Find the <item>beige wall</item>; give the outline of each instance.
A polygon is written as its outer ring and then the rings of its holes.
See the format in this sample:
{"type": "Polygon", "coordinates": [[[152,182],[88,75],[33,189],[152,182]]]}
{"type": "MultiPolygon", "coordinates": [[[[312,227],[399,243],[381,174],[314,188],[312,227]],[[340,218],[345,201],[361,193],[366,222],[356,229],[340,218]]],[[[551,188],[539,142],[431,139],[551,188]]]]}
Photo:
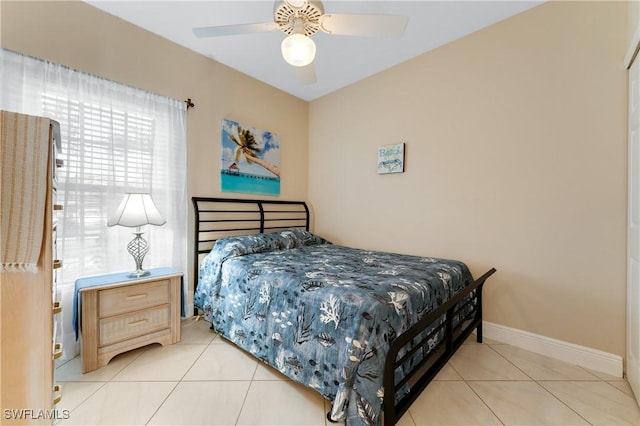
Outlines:
{"type": "Polygon", "coordinates": [[[628,46],[635,45],[637,41],[636,38],[640,29],[640,1],[636,0],[630,0],[628,3],[628,19],[627,36],[627,40],[628,46]]]}
{"type": "Polygon", "coordinates": [[[630,0],[628,3],[628,14],[627,37],[627,53],[625,59],[625,63],[627,66],[631,66],[631,62],[634,60],[635,56],[640,48],[640,0],[630,0]]]}
{"type": "Polygon", "coordinates": [[[623,62],[627,41],[627,4],[623,2],[550,2],[315,101],[310,105],[309,174],[309,197],[315,209],[315,230],[336,243],[415,254],[457,258],[467,262],[476,276],[493,266],[499,270],[486,285],[485,320],[623,356],[625,347],[626,241],[626,74],[623,62]],[[406,142],[406,173],[394,175],[376,175],[376,150],[377,146],[406,142]]]}
{"type": "MultiPolygon", "coordinates": [[[[281,199],[307,199],[307,171],[308,103],[276,89],[83,3],[76,1],[58,2],[2,1],[1,3],[0,41],[3,48],[27,54],[180,100],[191,98],[196,106],[187,112],[188,154],[188,196],[221,196],[220,190],[219,169],[221,120],[226,118],[275,132],[281,136],[281,199]]],[[[189,228],[191,233],[193,219],[189,202],[189,228]]],[[[190,234],[189,248],[193,246],[190,234]]]]}

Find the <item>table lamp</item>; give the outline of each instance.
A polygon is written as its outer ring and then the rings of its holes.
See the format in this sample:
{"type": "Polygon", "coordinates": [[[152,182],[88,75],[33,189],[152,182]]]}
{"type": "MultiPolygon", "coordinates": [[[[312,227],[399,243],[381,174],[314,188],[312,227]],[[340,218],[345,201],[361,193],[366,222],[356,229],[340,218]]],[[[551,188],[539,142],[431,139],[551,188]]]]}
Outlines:
{"type": "Polygon", "coordinates": [[[136,266],[136,271],[129,274],[129,277],[136,278],[145,276],[150,274],[150,272],[142,269],[142,263],[145,256],[149,250],[149,244],[141,235],[140,227],[148,224],[161,226],[166,223],[158,211],[149,194],[145,193],[127,193],[124,197],[113,217],[108,221],[107,226],[121,225],[127,227],[137,227],[134,239],[127,244],[127,249],[134,259],[136,266]]]}

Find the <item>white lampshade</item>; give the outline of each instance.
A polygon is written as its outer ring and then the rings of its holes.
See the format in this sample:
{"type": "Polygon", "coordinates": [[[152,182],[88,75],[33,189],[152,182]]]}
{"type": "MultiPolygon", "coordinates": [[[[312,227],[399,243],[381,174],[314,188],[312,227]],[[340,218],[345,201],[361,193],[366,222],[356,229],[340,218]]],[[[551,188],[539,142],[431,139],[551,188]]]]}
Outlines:
{"type": "Polygon", "coordinates": [[[154,225],[162,225],[166,223],[158,211],[149,194],[143,193],[127,193],[120,204],[113,217],[108,221],[107,226],[119,225],[127,227],[137,227],[149,224],[154,225]]]}
{"type": "Polygon", "coordinates": [[[314,59],[316,51],[316,47],[315,44],[311,38],[302,34],[297,33],[288,36],[283,41],[281,45],[281,49],[283,57],[287,63],[292,64],[290,65],[301,67],[310,64],[314,59]]]}

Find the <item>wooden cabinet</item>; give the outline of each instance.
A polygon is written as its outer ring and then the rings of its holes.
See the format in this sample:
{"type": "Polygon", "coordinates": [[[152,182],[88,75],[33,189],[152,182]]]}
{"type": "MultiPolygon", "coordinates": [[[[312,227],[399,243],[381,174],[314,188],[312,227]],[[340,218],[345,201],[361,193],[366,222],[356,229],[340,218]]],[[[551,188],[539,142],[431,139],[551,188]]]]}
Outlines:
{"type": "MultiPolygon", "coordinates": [[[[62,354],[62,346],[54,332],[62,307],[56,297],[56,270],[63,264],[57,257],[56,239],[57,235],[56,210],[61,208],[56,204],[57,168],[62,165],[60,160],[56,161],[56,150],[60,148],[59,127],[53,120],[47,120],[49,124],[48,142],[45,134],[41,143],[48,143],[48,152],[46,160],[46,181],[42,181],[46,188],[44,207],[44,224],[42,237],[28,240],[41,242],[36,271],[12,271],[4,269],[0,275],[0,407],[0,424],[51,424],[56,415],[54,405],[60,398],[60,388],[55,382],[54,360],[62,354]]],[[[0,134],[3,139],[2,166],[5,170],[10,167],[5,156],[10,156],[11,144],[5,139],[11,137],[6,128],[6,123],[22,123],[29,116],[1,111],[1,117],[5,127],[0,134]]],[[[31,189],[36,192],[38,180],[34,179],[32,186],[15,191],[7,190],[14,175],[6,173],[2,175],[1,197],[8,197],[25,203],[31,189]]],[[[27,235],[11,236],[16,227],[15,222],[7,227],[7,218],[3,217],[4,223],[2,229],[3,246],[7,244],[9,238],[18,239],[24,245],[28,239],[27,235]]],[[[1,217],[9,214],[5,198],[1,217]]],[[[13,173],[20,173],[23,169],[14,164],[13,173]]],[[[25,173],[38,174],[33,169],[25,173]]]]}
{"type": "Polygon", "coordinates": [[[143,278],[127,278],[126,274],[114,274],[87,278],[85,283],[81,278],[75,284],[79,293],[81,319],[80,324],[82,373],[88,372],[106,365],[111,358],[123,352],[153,343],[165,345],[180,342],[181,292],[182,274],[170,268],[150,270],[151,275],[143,278]]]}

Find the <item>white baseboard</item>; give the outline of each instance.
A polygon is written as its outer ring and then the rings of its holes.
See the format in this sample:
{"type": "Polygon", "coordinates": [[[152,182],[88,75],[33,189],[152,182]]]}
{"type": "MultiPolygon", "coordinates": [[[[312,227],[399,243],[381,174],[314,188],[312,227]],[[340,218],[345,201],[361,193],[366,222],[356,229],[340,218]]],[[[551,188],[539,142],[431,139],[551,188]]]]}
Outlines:
{"type": "Polygon", "coordinates": [[[617,355],[582,346],[566,342],[524,331],[489,322],[483,320],[483,337],[502,342],[536,353],[544,355],[616,377],[623,377],[623,358],[617,355]]]}

